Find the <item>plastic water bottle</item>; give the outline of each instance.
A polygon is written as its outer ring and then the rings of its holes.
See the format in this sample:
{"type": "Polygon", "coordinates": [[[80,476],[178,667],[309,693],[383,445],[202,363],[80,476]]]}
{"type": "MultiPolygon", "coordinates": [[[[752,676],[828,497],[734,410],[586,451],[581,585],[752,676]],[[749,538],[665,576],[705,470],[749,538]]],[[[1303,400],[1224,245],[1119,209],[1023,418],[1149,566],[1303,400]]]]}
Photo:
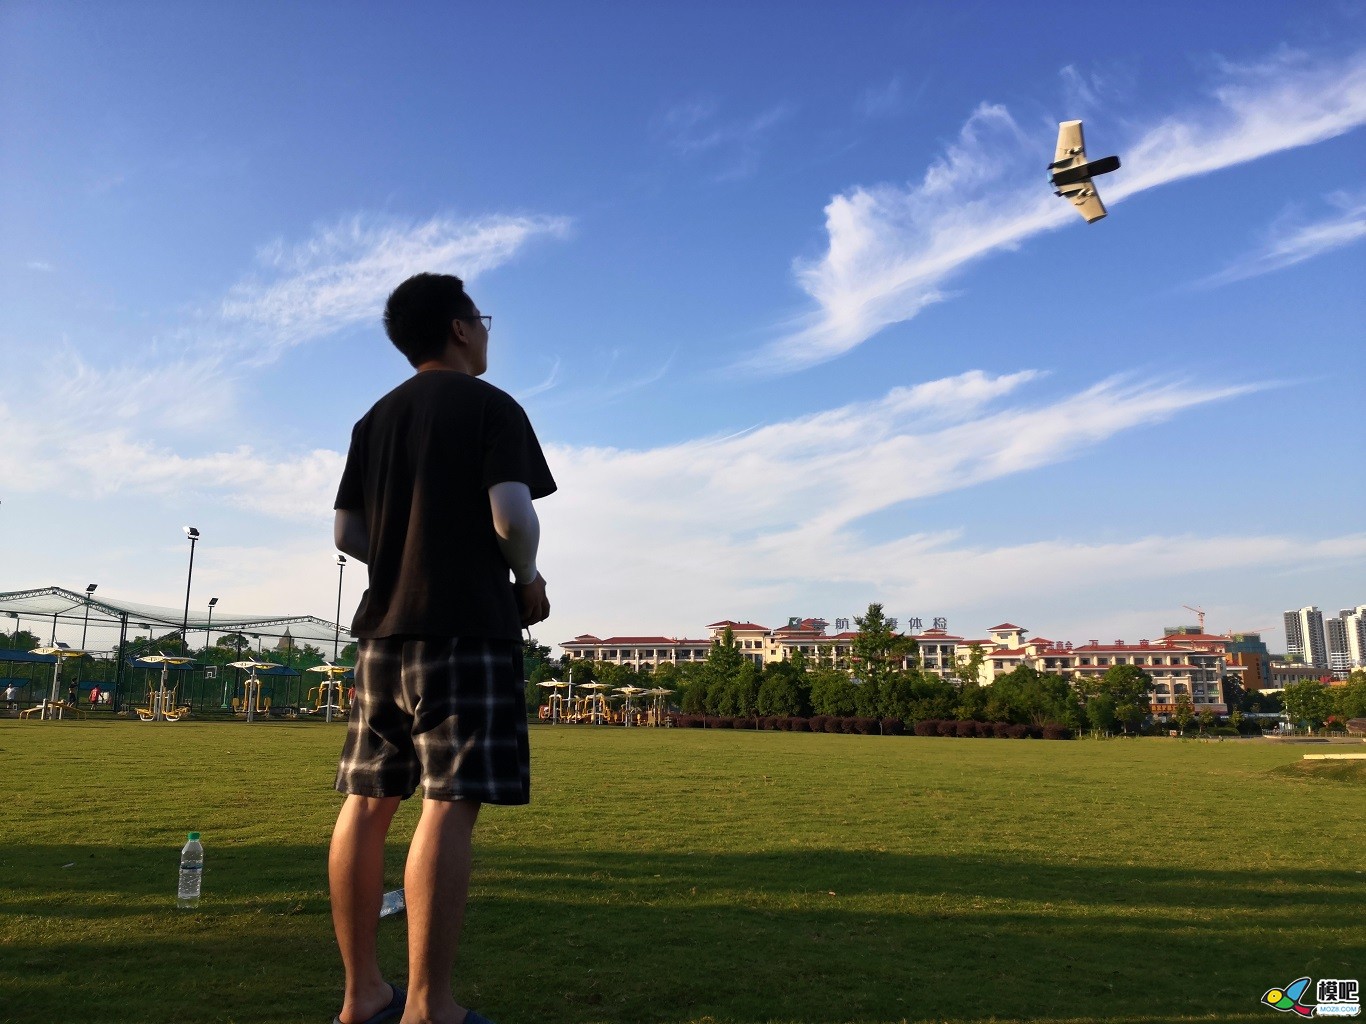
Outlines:
{"type": "Polygon", "coordinates": [[[200,832],[189,832],[187,838],[188,840],[181,852],[177,904],[178,908],[191,909],[196,908],[199,902],[204,859],[204,852],[200,840],[200,832]]]}

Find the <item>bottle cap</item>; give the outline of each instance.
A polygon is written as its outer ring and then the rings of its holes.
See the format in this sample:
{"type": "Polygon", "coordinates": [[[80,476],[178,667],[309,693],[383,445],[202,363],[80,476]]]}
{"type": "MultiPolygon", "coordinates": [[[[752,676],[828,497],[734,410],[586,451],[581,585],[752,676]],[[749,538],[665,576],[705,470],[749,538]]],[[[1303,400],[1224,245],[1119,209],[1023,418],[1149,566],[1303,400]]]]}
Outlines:
{"type": "Polygon", "coordinates": [[[200,832],[189,832],[187,837],[189,841],[198,841],[200,838],[200,832]]]}

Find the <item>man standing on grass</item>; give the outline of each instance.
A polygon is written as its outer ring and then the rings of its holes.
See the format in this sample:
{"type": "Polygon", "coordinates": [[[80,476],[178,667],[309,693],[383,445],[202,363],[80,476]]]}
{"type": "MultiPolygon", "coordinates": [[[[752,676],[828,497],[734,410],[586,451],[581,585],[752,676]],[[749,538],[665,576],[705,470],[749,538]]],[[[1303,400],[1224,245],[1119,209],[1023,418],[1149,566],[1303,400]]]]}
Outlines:
{"type": "Polygon", "coordinates": [[[352,623],[358,646],[356,693],[335,787],[347,795],[332,835],[329,870],[334,926],[347,975],[339,1024],[489,1024],[455,1000],[451,980],[470,876],[472,831],[481,803],[522,804],[529,802],[529,762],[520,630],[549,616],[546,584],[535,566],[540,526],[531,501],[557,489],[532,427],[515,399],[477,378],[486,371],[491,316],[481,314],[456,276],[420,274],[402,283],[390,296],[383,316],[387,335],[418,372],[385,396],[356,424],[335,506],[335,545],[368,566],[368,586],[352,623]],[[409,959],[408,991],[386,983],[379,969],[376,948],[386,834],[396,809],[421,784],[424,803],[405,866],[409,959]]]}

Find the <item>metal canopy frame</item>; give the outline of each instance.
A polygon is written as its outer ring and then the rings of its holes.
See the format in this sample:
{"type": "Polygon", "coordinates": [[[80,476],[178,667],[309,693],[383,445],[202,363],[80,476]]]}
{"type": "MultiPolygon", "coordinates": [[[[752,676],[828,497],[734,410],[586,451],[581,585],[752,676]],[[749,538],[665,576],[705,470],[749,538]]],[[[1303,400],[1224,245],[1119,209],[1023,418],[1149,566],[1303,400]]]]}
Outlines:
{"type": "MultiPolygon", "coordinates": [[[[348,643],[352,638],[349,628],[313,615],[266,614],[252,613],[234,615],[216,606],[211,614],[191,612],[187,621],[181,609],[129,602],[52,586],[0,593],[0,621],[6,616],[14,617],[16,631],[23,620],[51,623],[51,637],[55,640],[60,623],[80,633],[75,625],[118,630],[118,642],[111,652],[125,649],[132,630],[145,629],[152,633],[162,629],[179,633],[184,625],[188,633],[238,634],[281,639],[287,634],[295,645],[312,644],[320,647],[342,636],[348,643]]],[[[125,659],[119,659],[116,670],[114,698],[116,705],[124,689],[125,659]]],[[[45,639],[46,628],[38,634],[45,639]]]]}

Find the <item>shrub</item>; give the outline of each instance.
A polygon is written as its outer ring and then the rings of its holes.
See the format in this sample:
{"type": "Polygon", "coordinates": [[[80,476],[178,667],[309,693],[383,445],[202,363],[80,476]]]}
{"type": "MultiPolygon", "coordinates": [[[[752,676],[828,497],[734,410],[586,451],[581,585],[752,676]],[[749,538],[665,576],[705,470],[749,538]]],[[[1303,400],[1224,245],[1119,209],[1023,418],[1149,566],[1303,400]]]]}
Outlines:
{"type": "Polygon", "coordinates": [[[866,716],[860,716],[851,720],[852,730],[860,735],[874,735],[879,733],[879,719],[866,716]]]}
{"type": "Polygon", "coordinates": [[[826,731],[825,724],[830,716],[819,714],[810,717],[807,721],[811,732],[818,733],[826,731]]]}
{"type": "Polygon", "coordinates": [[[992,727],[992,733],[995,738],[1009,738],[1011,734],[1010,729],[1011,727],[1009,723],[1001,722],[990,723],[992,727]]]}
{"type": "Polygon", "coordinates": [[[1063,725],[1055,723],[1047,723],[1042,728],[1042,738],[1053,740],[1069,740],[1073,738],[1073,731],[1069,728],[1063,725]]]}
{"type": "Polygon", "coordinates": [[[1225,736],[1231,736],[1235,737],[1241,735],[1238,729],[1231,726],[1219,726],[1214,731],[1214,735],[1225,736]]]}
{"type": "Polygon", "coordinates": [[[824,730],[828,733],[844,733],[850,731],[847,725],[849,720],[844,717],[831,716],[827,719],[824,730]]]}
{"type": "Polygon", "coordinates": [[[937,736],[939,723],[938,720],[926,719],[914,723],[912,730],[916,736],[937,736]]]}
{"type": "Polygon", "coordinates": [[[791,731],[796,732],[813,732],[810,720],[798,717],[787,720],[791,731]]]}
{"type": "Polygon", "coordinates": [[[886,735],[903,735],[905,731],[904,725],[901,720],[893,718],[883,718],[880,723],[882,733],[886,735]]]}
{"type": "Polygon", "coordinates": [[[953,720],[942,720],[937,723],[938,736],[957,736],[957,722],[953,720]]]}
{"type": "Polygon", "coordinates": [[[993,738],[995,734],[993,724],[988,722],[974,721],[974,735],[979,738],[993,738]]]}
{"type": "Polygon", "coordinates": [[[1007,734],[1009,738],[1016,739],[1020,739],[1027,738],[1028,734],[1028,726],[1020,724],[1010,724],[1007,729],[1007,734]]]}
{"type": "Polygon", "coordinates": [[[1043,739],[1043,730],[1042,726],[1031,724],[1026,727],[1027,731],[1026,734],[1028,738],[1037,739],[1043,739]]]}
{"type": "Polygon", "coordinates": [[[708,718],[708,724],[710,728],[727,729],[732,728],[733,724],[733,719],[728,716],[713,716],[708,718]]]}
{"type": "Polygon", "coordinates": [[[975,721],[958,721],[954,723],[956,736],[965,738],[977,736],[977,730],[975,721]]]}

